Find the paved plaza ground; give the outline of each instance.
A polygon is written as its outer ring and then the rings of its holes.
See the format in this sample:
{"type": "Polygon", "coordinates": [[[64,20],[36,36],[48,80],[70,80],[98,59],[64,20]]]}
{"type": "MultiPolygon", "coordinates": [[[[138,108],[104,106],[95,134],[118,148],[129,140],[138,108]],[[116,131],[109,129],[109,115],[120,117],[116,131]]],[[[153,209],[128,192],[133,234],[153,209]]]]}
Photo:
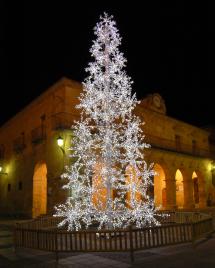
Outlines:
{"type": "Polygon", "coordinates": [[[30,268],[39,267],[59,267],[86,268],[86,267],[93,268],[115,268],[139,267],[154,268],[187,268],[215,268],[215,233],[211,239],[199,241],[195,247],[190,244],[184,244],[178,245],[135,252],[135,261],[131,265],[129,253],[99,253],[59,254],[60,259],[57,265],[55,261],[55,254],[48,252],[44,252],[27,249],[20,249],[15,253],[13,246],[12,227],[15,221],[0,221],[0,268],[7,267],[25,268],[30,267],[30,268]]]}

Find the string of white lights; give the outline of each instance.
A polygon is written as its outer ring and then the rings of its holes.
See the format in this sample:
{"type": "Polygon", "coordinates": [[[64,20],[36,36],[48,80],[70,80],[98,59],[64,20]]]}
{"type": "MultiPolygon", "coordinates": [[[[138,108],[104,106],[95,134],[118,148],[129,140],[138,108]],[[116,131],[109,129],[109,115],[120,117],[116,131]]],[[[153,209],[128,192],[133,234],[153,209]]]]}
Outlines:
{"type": "Polygon", "coordinates": [[[83,92],[80,97],[80,103],[77,108],[81,110],[81,119],[73,127],[75,136],[72,141],[71,153],[72,165],[68,167],[63,177],[68,179],[68,183],[63,187],[70,189],[71,195],[65,203],[56,207],[56,216],[65,218],[59,226],[67,225],[69,230],[78,230],[82,228],[87,228],[93,224],[98,224],[98,228],[125,228],[132,224],[140,227],[160,224],[155,218],[156,209],[148,193],[148,189],[152,183],[151,178],[154,174],[153,165],[147,166],[143,153],[144,149],[150,146],[143,141],[142,122],[133,112],[137,102],[136,96],[132,94],[131,88],[132,82],[124,70],[126,60],[118,47],[122,43],[114,19],[105,13],[95,27],[96,38],[90,50],[93,60],[86,69],[89,74],[83,84],[83,92]]]}

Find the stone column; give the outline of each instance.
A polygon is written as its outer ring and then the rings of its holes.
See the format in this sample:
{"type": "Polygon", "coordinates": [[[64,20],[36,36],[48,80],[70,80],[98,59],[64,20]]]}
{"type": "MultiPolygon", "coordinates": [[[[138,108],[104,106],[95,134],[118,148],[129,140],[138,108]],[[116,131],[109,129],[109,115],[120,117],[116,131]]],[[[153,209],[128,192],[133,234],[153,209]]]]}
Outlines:
{"type": "Polygon", "coordinates": [[[206,196],[205,181],[203,179],[199,179],[199,178],[198,176],[198,180],[199,194],[199,208],[205,208],[207,207],[206,202],[206,196]]]}
{"type": "Polygon", "coordinates": [[[195,208],[193,192],[193,181],[191,176],[188,176],[190,177],[183,180],[184,194],[184,204],[183,208],[186,209],[191,209],[195,208]]]}
{"type": "Polygon", "coordinates": [[[175,210],[177,208],[176,203],[176,182],[174,176],[170,177],[167,177],[165,181],[166,181],[166,207],[164,207],[168,210],[175,210]]]}

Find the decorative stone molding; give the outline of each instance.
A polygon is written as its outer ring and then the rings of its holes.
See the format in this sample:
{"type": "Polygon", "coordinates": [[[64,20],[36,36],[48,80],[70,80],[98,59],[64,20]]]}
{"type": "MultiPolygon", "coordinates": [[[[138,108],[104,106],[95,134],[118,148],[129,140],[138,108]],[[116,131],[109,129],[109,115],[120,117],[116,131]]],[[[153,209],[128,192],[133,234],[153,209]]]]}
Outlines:
{"type": "Polygon", "coordinates": [[[149,109],[161,114],[166,114],[166,107],[164,99],[162,98],[160,94],[156,93],[149,95],[141,101],[140,106],[144,107],[145,108],[149,109]]]}

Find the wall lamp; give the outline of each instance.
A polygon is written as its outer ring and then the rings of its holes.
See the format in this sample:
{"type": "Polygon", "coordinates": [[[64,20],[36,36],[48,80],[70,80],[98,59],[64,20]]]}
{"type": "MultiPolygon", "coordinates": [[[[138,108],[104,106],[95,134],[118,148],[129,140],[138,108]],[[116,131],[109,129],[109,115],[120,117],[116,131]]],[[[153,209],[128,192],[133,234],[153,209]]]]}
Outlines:
{"type": "Polygon", "coordinates": [[[8,175],[8,173],[4,172],[4,170],[1,164],[0,166],[0,175],[8,175]]]}
{"type": "Polygon", "coordinates": [[[62,137],[60,135],[57,139],[57,143],[59,147],[62,147],[64,145],[64,141],[62,137]]]}
{"type": "Polygon", "coordinates": [[[65,150],[63,148],[64,144],[64,140],[60,135],[57,139],[57,144],[63,152],[64,154],[65,152],[65,150]]]}

